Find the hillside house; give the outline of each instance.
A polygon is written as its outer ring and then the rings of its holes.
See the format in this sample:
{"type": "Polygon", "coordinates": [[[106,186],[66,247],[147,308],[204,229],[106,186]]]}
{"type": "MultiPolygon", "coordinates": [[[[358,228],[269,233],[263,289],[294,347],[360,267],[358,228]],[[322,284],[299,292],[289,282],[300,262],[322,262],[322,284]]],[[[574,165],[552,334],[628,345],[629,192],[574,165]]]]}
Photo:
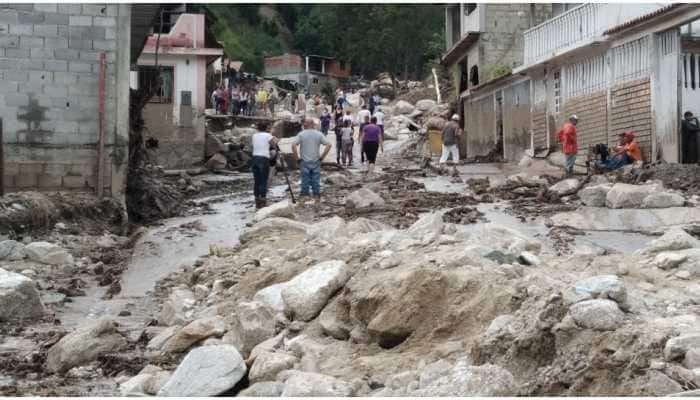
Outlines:
{"type": "Polygon", "coordinates": [[[144,109],[144,119],[147,138],[157,140],[157,147],[150,149],[157,163],[167,168],[186,167],[204,159],[205,127],[205,111],[208,97],[206,84],[207,66],[223,56],[223,47],[207,29],[205,15],[199,14],[182,13],[173,18],[174,22],[167,32],[150,35],[142,52],[137,61],[138,69],[133,86],[154,85],[159,68],[162,79],[162,86],[160,91],[144,109]],[[155,66],[156,56],[156,47],[158,47],[158,67],[155,66]]]}
{"type": "Polygon", "coordinates": [[[288,53],[280,56],[268,57],[264,58],[264,75],[265,79],[273,79],[286,80],[298,83],[307,89],[311,94],[319,94],[324,86],[329,85],[334,89],[343,84],[349,79],[351,71],[350,64],[330,57],[311,55],[304,56],[288,53]]]}

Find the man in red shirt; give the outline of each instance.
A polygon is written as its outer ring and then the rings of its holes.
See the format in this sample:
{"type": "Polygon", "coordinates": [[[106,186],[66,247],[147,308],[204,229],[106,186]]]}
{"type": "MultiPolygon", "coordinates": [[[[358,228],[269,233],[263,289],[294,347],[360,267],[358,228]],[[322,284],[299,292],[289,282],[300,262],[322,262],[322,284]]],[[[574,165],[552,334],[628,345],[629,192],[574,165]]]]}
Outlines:
{"type": "Polygon", "coordinates": [[[565,176],[569,177],[569,176],[573,175],[573,171],[577,152],[577,131],[576,126],[579,118],[573,114],[557,133],[558,138],[560,143],[562,143],[562,149],[565,156],[565,176]]]}

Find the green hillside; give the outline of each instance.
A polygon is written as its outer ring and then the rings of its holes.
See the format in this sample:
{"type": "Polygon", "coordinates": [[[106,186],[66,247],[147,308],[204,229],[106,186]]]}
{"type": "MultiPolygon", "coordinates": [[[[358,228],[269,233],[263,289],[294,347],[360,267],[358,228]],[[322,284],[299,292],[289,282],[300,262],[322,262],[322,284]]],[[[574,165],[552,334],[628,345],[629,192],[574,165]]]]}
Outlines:
{"type": "Polygon", "coordinates": [[[262,73],[263,67],[262,58],[268,55],[278,55],[290,50],[305,54],[317,54],[331,56],[351,62],[354,74],[372,78],[379,72],[388,71],[401,78],[420,79],[426,71],[426,64],[440,55],[444,45],[444,11],[441,5],[417,4],[408,5],[390,4],[313,4],[251,5],[218,4],[197,6],[207,13],[213,31],[219,40],[224,42],[226,55],[231,58],[243,61],[247,72],[262,73]],[[261,12],[261,6],[267,8],[261,12]]]}

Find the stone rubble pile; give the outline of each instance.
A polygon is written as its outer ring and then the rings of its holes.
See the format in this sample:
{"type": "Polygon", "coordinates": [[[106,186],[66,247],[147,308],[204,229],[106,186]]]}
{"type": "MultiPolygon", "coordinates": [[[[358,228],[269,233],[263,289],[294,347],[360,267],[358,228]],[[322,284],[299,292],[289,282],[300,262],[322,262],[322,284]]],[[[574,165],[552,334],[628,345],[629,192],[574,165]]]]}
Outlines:
{"type": "MultiPolygon", "coordinates": [[[[441,212],[425,214],[408,229],[397,229],[363,218],[348,222],[337,216],[311,225],[274,214],[260,219],[243,234],[240,246],[209,258],[183,278],[187,286],[173,287],[159,318],[161,332],[149,338],[147,356],[152,363],[164,356],[184,357],[173,372],[151,365],[121,385],[122,394],[204,396],[226,394],[257,396],[509,396],[568,392],[561,387],[577,388],[575,393],[630,394],[669,394],[683,382],[681,377],[700,381],[700,371],[688,367],[700,362],[700,342],[693,339],[700,330],[700,318],[692,313],[692,290],[666,271],[680,269],[695,272],[700,262],[700,247],[693,237],[676,230],[648,244],[639,254],[620,256],[553,257],[543,253],[543,243],[522,233],[494,224],[479,225],[467,233],[444,221],[441,212]],[[581,370],[596,370],[598,378],[594,386],[581,370]],[[664,363],[662,368],[649,369],[653,362],[664,363]],[[683,325],[673,322],[684,317],[683,325]],[[274,246],[275,253],[263,251],[274,246]]],[[[121,340],[107,329],[105,334],[120,345],[121,340]]],[[[87,360],[71,361],[65,368],[87,360]]],[[[279,203],[270,210],[285,209],[279,203]]]]}

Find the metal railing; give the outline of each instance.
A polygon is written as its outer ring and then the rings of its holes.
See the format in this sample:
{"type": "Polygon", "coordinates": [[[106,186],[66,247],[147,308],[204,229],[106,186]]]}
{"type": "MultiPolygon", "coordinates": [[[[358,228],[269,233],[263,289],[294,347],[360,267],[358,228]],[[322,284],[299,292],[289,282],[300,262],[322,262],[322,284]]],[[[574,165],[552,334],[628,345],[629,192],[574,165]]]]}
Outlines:
{"type": "Polygon", "coordinates": [[[527,66],[547,57],[558,50],[569,47],[601,33],[605,30],[599,15],[605,4],[597,3],[587,3],[567,11],[536,26],[524,32],[524,61],[527,66]]]}

